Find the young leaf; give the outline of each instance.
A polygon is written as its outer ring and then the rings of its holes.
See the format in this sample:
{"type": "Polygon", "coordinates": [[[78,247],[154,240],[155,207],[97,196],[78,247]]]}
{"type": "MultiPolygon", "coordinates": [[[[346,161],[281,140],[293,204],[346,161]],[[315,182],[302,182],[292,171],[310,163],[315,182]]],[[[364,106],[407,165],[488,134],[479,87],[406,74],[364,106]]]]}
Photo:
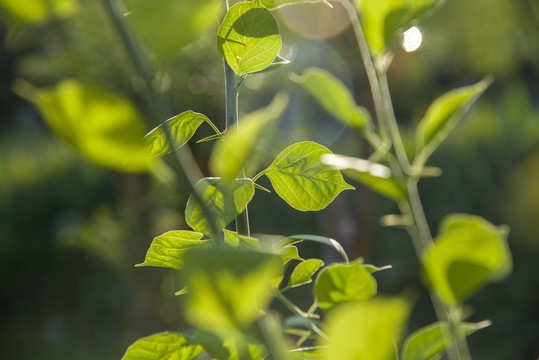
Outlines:
{"type": "Polygon", "coordinates": [[[376,294],[377,290],[377,284],[370,272],[362,264],[362,258],[349,264],[333,264],[326,267],[319,273],[315,285],[315,295],[320,307],[324,310],[328,310],[338,304],[343,302],[368,300],[376,294]]]}
{"type": "Polygon", "coordinates": [[[255,249],[261,249],[261,245],[258,239],[237,234],[237,232],[231,231],[223,228],[224,236],[224,241],[229,245],[234,248],[255,249]]]}
{"type": "MultiPolygon", "coordinates": [[[[231,182],[225,182],[218,178],[203,178],[195,186],[205,204],[213,216],[216,223],[220,230],[224,229],[233,219],[243,211],[254,195],[254,187],[252,183],[249,179],[236,179],[231,182]]],[[[192,196],[188,200],[185,212],[185,219],[188,225],[196,231],[202,232],[203,234],[212,235],[208,219],[204,215],[202,209],[192,196]]]]}
{"type": "Polygon", "coordinates": [[[306,241],[310,241],[317,242],[322,244],[327,245],[333,248],[342,256],[344,260],[348,263],[349,261],[348,257],[344,249],[340,243],[334,239],[316,235],[300,234],[302,235],[297,235],[289,236],[287,239],[288,242],[292,241],[297,242],[306,241]]]}
{"type": "Polygon", "coordinates": [[[392,44],[398,34],[410,27],[413,22],[440,3],[440,0],[427,0],[417,1],[395,0],[356,0],[356,7],[362,16],[364,33],[372,55],[378,56],[384,53],[392,44]]]}
{"type": "Polygon", "coordinates": [[[309,68],[303,72],[302,77],[293,77],[292,79],[298,83],[317,100],[324,109],[338,120],[348,126],[350,126],[362,133],[371,128],[371,118],[369,112],[364,108],[357,105],[352,95],[344,83],[327,71],[317,68],[309,68]]]}
{"type": "Polygon", "coordinates": [[[319,259],[307,259],[296,266],[291,274],[289,282],[286,288],[292,288],[306,284],[312,282],[312,277],[320,267],[324,265],[323,261],[319,259]]]}
{"type": "Polygon", "coordinates": [[[454,128],[461,117],[471,106],[480,95],[485,91],[492,81],[489,77],[473,85],[452,90],[438,98],[430,105],[425,115],[419,123],[416,132],[416,139],[417,149],[423,152],[422,156],[427,157],[435,150],[454,128]]]}
{"type": "Polygon", "coordinates": [[[508,231],[505,227],[496,227],[480,217],[461,214],[453,214],[446,217],[442,222],[439,233],[432,247],[427,250],[424,256],[423,263],[425,272],[430,284],[434,288],[445,303],[451,305],[456,305],[488,282],[501,280],[507,277],[511,271],[512,265],[511,257],[506,238],[508,231]]]}
{"type": "Polygon", "coordinates": [[[240,120],[237,131],[232,130],[227,132],[222,141],[216,144],[212,153],[209,165],[213,174],[228,180],[238,177],[244,168],[247,177],[252,176],[256,170],[257,162],[257,154],[256,147],[261,141],[262,136],[266,142],[269,136],[268,131],[272,124],[283,112],[288,102],[288,97],[282,94],[278,94],[274,99],[270,105],[262,109],[247,115],[240,120]]]}
{"type": "MultiPolygon", "coordinates": [[[[449,325],[443,322],[439,322],[424,327],[416,331],[409,336],[404,343],[401,358],[403,360],[426,360],[437,359],[442,353],[450,342],[448,338],[449,330],[449,325]]],[[[460,323],[457,331],[463,335],[467,336],[485,327],[490,325],[490,321],[485,321],[478,323],[460,323]]]]}
{"type": "Polygon", "coordinates": [[[270,167],[263,172],[270,180],[277,194],[291,206],[299,211],[314,211],[324,209],[342,190],[355,189],[346,183],[338,170],[334,170],[320,163],[320,157],[325,154],[331,154],[330,150],[319,144],[312,142],[301,142],[289,146],[278,155],[270,167]]]}
{"type": "Polygon", "coordinates": [[[282,274],[282,263],[279,255],[222,247],[217,248],[193,249],[186,253],[185,258],[183,276],[189,291],[186,295],[186,314],[192,323],[204,327],[219,330],[231,330],[240,331],[251,324],[270,301],[274,278],[282,274]]]}
{"type": "Polygon", "coordinates": [[[192,342],[190,338],[181,334],[171,333],[161,333],[139,339],[136,342],[129,346],[122,360],[160,360],[164,359],[187,360],[193,359],[202,353],[205,350],[202,346],[192,342]]]}
{"type": "Polygon", "coordinates": [[[227,13],[218,31],[218,49],[230,66],[238,76],[262,70],[270,65],[279,53],[282,43],[276,22],[271,14],[259,1],[255,1],[241,2],[231,7],[227,13]]]}
{"type": "Polygon", "coordinates": [[[388,167],[362,159],[338,155],[326,155],[322,158],[322,162],[335,168],[340,170],[344,170],[345,175],[361,182],[376,192],[393,200],[398,201],[405,199],[406,195],[405,187],[391,177],[391,171],[388,167]]]}
{"type": "Polygon", "coordinates": [[[327,3],[329,4],[327,0],[259,0],[262,5],[269,9],[272,9],[280,7],[291,4],[304,3],[311,3],[322,2],[327,3]]]}
{"type": "Polygon", "coordinates": [[[202,345],[207,353],[213,357],[211,358],[226,360],[237,360],[241,359],[238,350],[238,343],[243,345],[247,350],[250,359],[263,359],[267,355],[267,351],[264,345],[252,337],[240,333],[229,331],[224,333],[221,331],[217,334],[210,330],[202,329],[197,329],[192,342],[202,345]]]}
{"type": "Polygon", "coordinates": [[[182,230],[178,231],[169,231],[155,238],[152,243],[148,251],[144,262],[135,266],[153,266],[180,269],[183,263],[183,255],[188,249],[196,247],[207,246],[209,241],[205,240],[201,240],[204,234],[195,232],[182,230]]]}
{"type": "Polygon", "coordinates": [[[164,130],[164,126],[167,126],[170,132],[171,137],[175,149],[179,148],[189,141],[199,126],[204,122],[211,122],[205,115],[189,110],[173,117],[169,119],[149,132],[144,138],[149,148],[150,153],[154,156],[160,156],[169,153],[171,150],[164,130]]]}
{"type": "Polygon", "coordinates": [[[283,265],[287,263],[292,260],[298,260],[302,261],[305,259],[302,259],[299,255],[297,247],[292,245],[289,245],[281,249],[281,256],[283,264],[283,265]]]}
{"type": "Polygon", "coordinates": [[[361,359],[384,360],[396,358],[395,350],[402,337],[406,320],[410,310],[410,305],[405,300],[398,298],[382,298],[378,297],[365,302],[357,302],[344,304],[337,307],[328,314],[326,322],[323,328],[329,339],[327,340],[321,339],[317,345],[327,346],[326,350],[321,350],[323,360],[354,360],[361,359]]]}

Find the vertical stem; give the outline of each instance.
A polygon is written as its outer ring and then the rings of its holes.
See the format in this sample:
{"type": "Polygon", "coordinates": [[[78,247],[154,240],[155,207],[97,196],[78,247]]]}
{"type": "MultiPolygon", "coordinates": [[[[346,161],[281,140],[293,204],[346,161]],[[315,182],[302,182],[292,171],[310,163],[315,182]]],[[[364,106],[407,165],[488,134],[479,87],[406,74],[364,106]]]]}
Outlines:
{"type": "MultiPolygon", "coordinates": [[[[120,5],[119,0],[103,0],[106,10],[107,10],[132,62],[138,74],[143,80],[145,86],[143,96],[153,125],[156,126],[160,124],[162,119],[167,116],[167,110],[161,96],[158,95],[153,86],[153,80],[155,77],[155,72],[152,67],[149,60],[138,42],[136,41],[124,19],[123,13],[125,13],[120,5]]],[[[218,237],[222,238],[222,232],[217,230],[215,220],[208,208],[204,203],[201,196],[196,189],[195,185],[198,180],[203,177],[202,173],[192,153],[188,147],[184,146],[174,152],[179,164],[179,175],[185,179],[192,195],[201,208],[204,215],[208,220],[213,233],[218,237]]],[[[164,126],[164,131],[168,143],[172,144],[172,136],[168,127],[164,126]]],[[[218,241],[223,239],[214,239],[218,241]]]]}

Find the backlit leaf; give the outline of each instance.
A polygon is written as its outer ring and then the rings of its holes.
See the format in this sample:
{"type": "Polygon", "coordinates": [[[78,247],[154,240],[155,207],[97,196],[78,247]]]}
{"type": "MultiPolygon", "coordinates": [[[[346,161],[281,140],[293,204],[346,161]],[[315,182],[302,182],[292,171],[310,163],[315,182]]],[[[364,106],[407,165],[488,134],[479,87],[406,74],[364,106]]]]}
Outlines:
{"type": "Polygon", "coordinates": [[[355,189],[345,182],[340,172],[322,164],[319,159],[325,154],[331,154],[330,150],[319,144],[312,142],[301,142],[289,146],[278,155],[270,167],[263,172],[270,180],[277,194],[291,206],[300,211],[314,211],[324,209],[342,190],[355,189]]]}
{"type": "MultiPolygon", "coordinates": [[[[252,183],[249,179],[236,179],[231,182],[225,182],[218,178],[203,178],[194,186],[201,196],[204,203],[213,216],[219,231],[231,222],[243,211],[254,195],[254,187],[252,183]]],[[[210,224],[196,200],[191,196],[188,200],[185,213],[185,219],[188,225],[195,230],[208,235],[212,234],[210,224]]]]}
{"type": "Polygon", "coordinates": [[[186,295],[186,315],[193,324],[206,328],[211,328],[217,330],[241,330],[252,323],[260,313],[269,303],[272,297],[272,291],[274,278],[282,274],[282,263],[279,255],[222,247],[217,248],[194,249],[187,252],[185,258],[183,276],[189,291],[186,295]]]}
{"type": "Polygon", "coordinates": [[[315,285],[315,295],[321,309],[327,310],[340,303],[354,301],[361,301],[368,300],[376,294],[377,290],[377,284],[370,272],[362,264],[362,259],[359,259],[349,264],[343,264],[335,263],[324,268],[318,275],[315,285]]]}
{"type": "Polygon", "coordinates": [[[442,300],[449,305],[456,305],[488,282],[502,280],[508,276],[512,269],[512,261],[506,238],[508,231],[507,227],[496,227],[480,217],[462,214],[453,214],[446,217],[442,222],[439,233],[433,245],[426,251],[423,262],[426,275],[430,284],[437,292],[442,300]]]}
{"type": "Polygon", "coordinates": [[[199,355],[204,351],[203,347],[197,344],[192,343],[191,339],[181,334],[173,333],[161,333],[139,339],[128,348],[121,360],[189,360],[193,359],[199,355]]]}
{"type": "Polygon", "coordinates": [[[329,313],[323,329],[330,340],[320,340],[319,345],[328,347],[322,350],[322,360],[356,360],[360,359],[371,360],[392,360],[396,359],[395,349],[402,338],[405,323],[410,311],[410,306],[405,300],[398,298],[382,298],[378,297],[365,302],[356,302],[344,304],[337,307],[329,313]]]}
{"type": "Polygon", "coordinates": [[[218,48],[220,52],[225,58],[227,62],[238,76],[262,70],[270,65],[279,53],[282,43],[275,20],[269,11],[258,1],[239,2],[230,8],[225,17],[218,31],[218,48]]]}
{"type": "Polygon", "coordinates": [[[324,265],[323,261],[319,259],[307,259],[296,266],[291,274],[289,284],[286,286],[291,288],[303,285],[312,282],[312,277],[320,267],[324,265]]]}
{"type": "Polygon", "coordinates": [[[321,2],[328,3],[328,1],[326,0],[259,0],[261,4],[265,6],[266,8],[271,9],[280,7],[291,4],[304,3],[314,3],[321,2]]]}
{"type": "Polygon", "coordinates": [[[154,156],[161,156],[171,151],[165,132],[164,126],[168,127],[170,133],[171,139],[174,144],[174,149],[180,148],[182,146],[192,137],[197,129],[204,121],[209,122],[209,119],[204,115],[189,110],[173,117],[167,120],[162,124],[150,131],[144,138],[150,149],[150,153],[154,156]]]}
{"type": "Polygon", "coordinates": [[[215,333],[210,330],[202,329],[198,329],[192,341],[203,346],[206,352],[216,359],[225,360],[241,360],[238,350],[238,343],[247,349],[250,359],[262,359],[266,356],[267,351],[264,345],[250,336],[232,331],[215,333]]]}
{"type": "Polygon", "coordinates": [[[288,97],[284,95],[277,95],[270,105],[262,109],[249,114],[243,117],[238,124],[238,130],[230,129],[224,137],[222,141],[218,142],[214,148],[210,160],[210,168],[213,174],[221,177],[225,179],[235,179],[244,169],[246,177],[251,177],[257,169],[258,161],[259,157],[257,151],[258,146],[262,141],[262,137],[265,143],[269,141],[271,131],[269,131],[273,122],[282,114],[288,102],[288,97]]]}
{"type": "Polygon", "coordinates": [[[209,241],[205,240],[201,240],[204,234],[190,231],[181,230],[179,231],[169,231],[155,238],[152,243],[146,255],[145,261],[135,266],[154,266],[178,269],[182,268],[184,253],[189,249],[196,247],[207,246],[209,241]]]}
{"type": "Polygon", "coordinates": [[[310,241],[317,242],[322,244],[327,245],[335,249],[343,258],[347,262],[349,261],[348,257],[344,249],[340,243],[334,239],[326,237],[315,235],[303,234],[295,235],[287,237],[287,241],[293,241],[294,243],[304,241],[310,241]]]}
{"type": "Polygon", "coordinates": [[[237,232],[224,229],[224,241],[229,245],[234,248],[255,249],[260,249],[261,247],[260,241],[258,239],[237,234],[237,232]]]}
{"type": "MultiPolygon", "coordinates": [[[[403,360],[432,360],[440,358],[443,352],[451,341],[449,338],[449,326],[447,323],[439,322],[424,327],[416,331],[409,336],[404,343],[401,358],[403,360]]],[[[458,327],[458,332],[463,335],[467,336],[491,324],[487,320],[479,323],[461,323],[458,327]]]]}
{"type": "Polygon", "coordinates": [[[371,118],[369,113],[365,108],[358,106],[349,90],[343,82],[327,71],[317,68],[310,68],[305,70],[302,76],[296,79],[292,78],[297,82],[316,99],[323,108],[334,117],[341,122],[362,132],[370,128],[371,124],[371,118]]]}
{"type": "Polygon", "coordinates": [[[297,247],[292,245],[288,245],[281,249],[281,256],[283,263],[284,264],[285,264],[292,260],[298,260],[303,261],[303,260],[299,255],[297,247]]]}

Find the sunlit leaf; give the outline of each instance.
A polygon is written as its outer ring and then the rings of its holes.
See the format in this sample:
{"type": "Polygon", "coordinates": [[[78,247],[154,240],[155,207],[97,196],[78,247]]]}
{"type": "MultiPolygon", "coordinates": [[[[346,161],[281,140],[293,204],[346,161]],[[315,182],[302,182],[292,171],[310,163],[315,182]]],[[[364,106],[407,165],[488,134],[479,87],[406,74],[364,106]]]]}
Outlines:
{"type": "Polygon", "coordinates": [[[320,340],[318,345],[328,345],[327,349],[321,350],[324,360],[356,360],[360,359],[371,360],[391,360],[396,359],[395,350],[402,337],[405,323],[410,311],[410,306],[405,300],[398,298],[375,298],[365,302],[348,303],[337,307],[329,313],[323,329],[330,340],[320,340]]]}
{"type": "Polygon", "coordinates": [[[331,247],[335,249],[343,258],[347,263],[349,259],[344,249],[341,244],[334,239],[326,237],[315,235],[301,234],[299,235],[295,235],[287,237],[287,241],[301,242],[302,241],[311,241],[320,243],[331,247]]]}
{"type": "Polygon", "coordinates": [[[362,17],[362,26],[364,30],[365,36],[371,52],[375,56],[382,55],[392,44],[398,35],[411,26],[413,22],[439,4],[441,0],[421,0],[417,1],[397,0],[355,0],[356,6],[362,17]]]}
{"type": "Polygon", "coordinates": [[[363,107],[358,106],[349,90],[343,82],[325,70],[317,68],[310,68],[305,70],[301,77],[291,78],[297,82],[317,100],[324,109],[339,121],[360,131],[363,132],[370,128],[371,124],[371,118],[369,112],[363,107]]]}
{"type": "Polygon", "coordinates": [[[262,109],[249,114],[243,117],[239,122],[237,132],[233,129],[229,130],[221,142],[217,143],[213,150],[209,165],[212,173],[225,179],[233,179],[239,176],[244,169],[247,177],[252,176],[257,169],[259,155],[258,157],[257,149],[263,138],[265,142],[269,141],[271,131],[268,131],[272,124],[283,112],[288,102],[288,97],[284,95],[277,95],[270,105],[262,109]]]}
{"type": "Polygon", "coordinates": [[[255,249],[260,249],[261,247],[260,241],[258,239],[246,236],[240,235],[236,232],[224,229],[224,239],[225,243],[226,243],[234,248],[255,249]]]}
{"type": "Polygon", "coordinates": [[[146,131],[142,116],[136,108],[129,102],[116,96],[91,88],[73,80],[64,80],[54,87],[49,89],[36,89],[26,83],[20,82],[16,83],[15,90],[22,96],[36,105],[47,123],[58,135],[73,146],[83,156],[98,165],[109,167],[120,171],[137,172],[150,170],[152,160],[144,143],[143,138],[146,131]]]}
{"type": "Polygon", "coordinates": [[[0,8],[4,8],[13,18],[13,22],[24,23],[41,23],[51,19],[54,17],[64,17],[72,15],[80,8],[77,0],[51,0],[47,1],[41,0],[0,0],[0,8]]]}
{"type": "Polygon", "coordinates": [[[227,62],[238,76],[245,74],[259,71],[270,65],[276,57],[280,50],[282,42],[275,20],[269,11],[258,1],[239,2],[230,8],[225,17],[218,31],[218,48],[220,52],[225,58],[227,62]]]}
{"type": "Polygon", "coordinates": [[[439,233],[433,245],[426,251],[423,262],[426,275],[430,284],[434,288],[445,303],[453,305],[458,303],[489,282],[502,280],[508,276],[512,269],[512,261],[506,238],[509,230],[505,227],[496,227],[480,217],[462,214],[454,214],[446,217],[442,222],[439,233]]]}
{"type": "Polygon", "coordinates": [[[452,90],[438,98],[431,104],[422,120],[418,123],[416,134],[416,140],[418,151],[422,150],[427,153],[420,155],[427,157],[434,151],[453,129],[461,117],[471,106],[480,95],[485,91],[492,81],[492,78],[487,78],[473,85],[452,90]]]}
{"type": "Polygon", "coordinates": [[[322,159],[323,163],[340,170],[344,170],[345,175],[359,181],[373,190],[384,196],[396,201],[402,200],[406,198],[406,194],[405,187],[392,177],[391,171],[388,167],[362,159],[338,155],[325,155],[322,159]]]}
{"type": "MultiPolygon", "coordinates": [[[[203,178],[195,186],[196,190],[201,194],[202,200],[212,215],[215,221],[219,231],[231,222],[243,211],[254,195],[254,187],[251,181],[247,179],[236,179],[231,182],[225,182],[218,178],[203,178]]],[[[192,195],[188,200],[185,213],[185,219],[188,225],[196,231],[211,235],[212,232],[209,220],[205,216],[203,211],[192,195]]]]}
{"type": "Polygon", "coordinates": [[[162,124],[150,131],[144,138],[150,149],[150,153],[154,156],[161,156],[171,151],[165,132],[164,126],[168,127],[170,133],[171,139],[174,144],[174,149],[180,148],[182,146],[192,137],[199,126],[204,122],[209,122],[209,119],[204,115],[189,110],[173,117],[167,120],[162,124]]]}
{"type": "Polygon", "coordinates": [[[193,342],[197,343],[203,346],[206,352],[212,356],[212,358],[226,360],[241,360],[238,350],[238,344],[246,348],[250,359],[263,359],[267,354],[267,350],[263,344],[249,336],[235,332],[215,333],[210,330],[202,329],[198,329],[194,337],[193,342]]]}
{"type": "Polygon", "coordinates": [[[176,333],[161,333],[139,339],[128,348],[121,360],[163,360],[167,359],[182,360],[189,360],[193,359],[199,355],[204,351],[203,347],[193,342],[189,337],[176,333]]]}
{"type": "Polygon", "coordinates": [[[292,245],[288,245],[290,246],[285,246],[281,251],[281,256],[283,263],[284,264],[285,264],[292,260],[298,260],[303,261],[303,260],[299,255],[297,247],[292,245]]]}
{"type": "MultiPolygon", "coordinates": [[[[409,335],[404,343],[401,358],[403,360],[432,360],[440,358],[442,354],[450,343],[448,336],[449,332],[449,326],[447,323],[439,322],[424,327],[409,335]]],[[[463,335],[467,336],[491,324],[487,320],[479,323],[461,323],[458,327],[458,332],[463,335]]]]}
{"type": "Polygon", "coordinates": [[[127,18],[132,24],[137,36],[143,41],[145,46],[161,60],[172,60],[182,55],[182,48],[203,38],[207,34],[214,34],[221,18],[219,14],[221,13],[222,0],[180,0],[159,0],[155,1],[139,0],[124,0],[127,18]],[[177,31],[180,26],[182,31],[177,31]]]}
{"type": "Polygon", "coordinates": [[[301,142],[289,146],[278,155],[270,167],[263,172],[269,178],[276,193],[291,206],[300,211],[314,211],[324,209],[342,190],[355,189],[346,183],[339,171],[330,168],[320,162],[320,157],[325,154],[331,154],[330,150],[319,144],[312,142],[301,142]]]}
{"type": "Polygon", "coordinates": [[[181,230],[179,231],[169,231],[155,238],[152,243],[146,255],[145,261],[135,266],[154,266],[181,269],[183,262],[183,254],[189,249],[196,247],[207,246],[209,241],[205,240],[201,240],[204,234],[195,232],[181,230]]]}
{"type": "Polygon", "coordinates": [[[261,252],[221,247],[219,248],[194,249],[187,252],[185,258],[183,276],[189,291],[186,295],[186,315],[193,324],[206,328],[210,328],[218,330],[242,330],[252,322],[269,303],[272,297],[273,280],[282,273],[282,264],[280,256],[261,252]]]}
{"type": "Polygon", "coordinates": [[[291,288],[303,285],[312,282],[312,277],[320,267],[324,265],[323,261],[319,259],[307,259],[296,266],[291,274],[289,282],[287,286],[291,288]]]}
{"type": "Polygon", "coordinates": [[[342,264],[338,263],[332,264],[324,268],[318,275],[315,285],[315,295],[321,309],[327,310],[340,303],[355,301],[361,301],[368,300],[376,294],[377,290],[377,283],[368,270],[362,265],[362,259],[359,259],[349,264],[342,264]]]}
{"type": "Polygon", "coordinates": [[[291,4],[304,3],[314,3],[321,2],[328,3],[328,1],[326,0],[259,0],[261,4],[265,6],[266,8],[271,9],[280,7],[291,4]]]}

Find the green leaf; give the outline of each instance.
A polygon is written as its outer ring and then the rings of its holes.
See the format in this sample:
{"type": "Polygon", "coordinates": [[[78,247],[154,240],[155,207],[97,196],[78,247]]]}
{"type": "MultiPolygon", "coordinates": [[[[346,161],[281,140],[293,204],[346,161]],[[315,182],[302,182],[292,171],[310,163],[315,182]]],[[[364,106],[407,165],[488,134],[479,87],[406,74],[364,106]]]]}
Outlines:
{"type": "Polygon", "coordinates": [[[329,4],[327,0],[259,0],[260,3],[264,6],[269,9],[272,9],[280,7],[291,4],[306,3],[312,3],[323,2],[329,4]]]}
{"type": "MultiPolygon", "coordinates": [[[[204,203],[213,216],[219,231],[231,222],[243,211],[254,195],[254,187],[252,183],[249,179],[236,179],[231,182],[225,182],[218,178],[203,178],[195,186],[195,188],[201,196],[204,203]]],[[[188,200],[185,213],[185,218],[188,225],[196,231],[202,232],[203,234],[212,235],[210,224],[196,200],[191,196],[188,200]]]]}
{"type": "Polygon", "coordinates": [[[356,0],[356,7],[361,14],[363,19],[362,24],[367,42],[371,52],[375,57],[381,55],[390,47],[397,36],[412,25],[412,23],[439,4],[441,0],[421,0],[417,1],[397,0],[356,0]]]}
{"type": "Polygon", "coordinates": [[[282,43],[275,20],[269,11],[258,1],[239,2],[230,8],[225,17],[218,31],[218,49],[230,66],[238,76],[262,70],[270,65],[279,53],[282,43]]]}
{"type": "Polygon", "coordinates": [[[15,91],[24,98],[36,105],[49,127],[53,129],[61,138],[70,144],[83,156],[97,165],[108,167],[116,170],[130,172],[149,171],[153,162],[143,141],[143,137],[146,132],[144,121],[141,114],[132,104],[116,95],[109,94],[86,86],[74,80],[64,80],[54,87],[47,89],[36,89],[27,83],[20,81],[15,84],[15,91]]]}
{"type": "Polygon", "coordinates": [[[185,314],[192,323],[199,326],[219,330],[231,330],[240,331],[249,325],[260,315],[260,311],[266,308],[272,297],[273,280],[282,273],[282,262],[278,255],[225,247],[218,248],[194,249],[186,253],[185,258],[183,276],[189,291],[185,296],[187,300],[185,314]]]}
{"type": "Polygon", "coordinates": [[[312,142],[301,142],[289,146],[278,155],[270,167],[264,170],[264,174],[269,178],[277,194],[291,206],[299,211],[314,211],[324,209],[342,190],[355,189],[345,182],[340,172],[323,165],[320,161],[321,156],[325,154],[332,154],[330,150],[319,144],[312,142]]]}
{"type": "Polygon", "coordinates": [[[149,132],[144,138],[149,148],[150,152],[153,156],[160,156],[171,152],[165,131],[164,126],[168,127],[175,150],[179,148],[189,141],[199,126],[205,121],[209,123],[210,121],[205,115],[189,110],[173,117],[169,119],[149,132]]]}
{"type": "Polygon", "coordinates": [[[371,118],[368,110],[357,105],[352,95],[344,83],[327,71],[317,68],[309,68],[303,72],[302,77],[293,77],[291,78],[299,84],[317,100],[324,109],[338,120],[348,126],[350,126],[362,133],[371,128],[371,118]]]}
{"type": "Polygon", "coordinates": [[[255,238],[239,235],[236,232],[224,229],[224,241],[233,248],[256,249],[261,250],[261,245],[259,240],[255,238]]]}
{"type": "Polygon", "coordinates": [[[186,251],[191,248],[205,246],[209,245],[207,240],[201,240],[204,234],[195,232],[182,230],[178,231],[169,231],[155,238],[152,243],[148,251],[144,262],[135,266],[154,266],[181,269],[183,262],[183,256],[186,251]]]}
{"type": "Polygon", "coordinates": [[[387,167],[377,163],[373,163],[367,160],[339,155],[326,155],[322,158],[322,162],[339,170],[344,170],[345,175],[359,181],[373,190],[384,196],[396,201],[402,200],[406,198],[406,194],[405,187],[392,177],[391,170],[387,167]]]}
{"type": "Polygon", "coordinates": [[[462,214],[452,214],[443,219],[438,235],[433,245],[426,251],[423,261],[425,273],[430,284],[446,304],[455,305],[489,282],[503,280],[509,275],[512,269],[512,261],[506,238],[509,230],[505,227],[496,227],[480,217],[462,214]]]}
{"type": "Polygon", "coordinates": [[[198,329],[192,341],[203,346],[206,352],[213,358],[223,360],[239,360],[243,359],[238,352],[238,342],[245,348],[246,347],[250,359],[262,359],[267,355],[267,351],[264,345],[250,336],[235,332],[228,332],[216,334],[210,330],[202,329],[198,329]]]}
{"type": "Polygon", "coordinates": [[[307,259],[296,266],[291,274],[289,282],[286,288],[292,288],[306,284],[312,282],[312,277],[320,267],[324,265],[323,261],[319,259],[307,259]]]}
{"type": "MultiPolygon", "coordinates": [[[[433,360],[439,358],[451,342],[449,338],[449,325],[444,322],[439,322],[424,327],[416,331],[409,336],[404,343],[401,358],[403,360],[433,360]]],[[[467,336],[481,329],[490,325],[490,321],[484,321],[479,323],[461,323],[458,327],[458,332],[463,335],[467,336]]]]}
{"type": "Polygon", "coordinates": [[[320,340],[319,345],[328,345],[327,349],[321,351],[323,360],[355,360],[359,359],[378,360],[385,360],[396,359],[395,350],[402,337],[405,323],[410,311],[410,305],[405,300],[398,298],[381,298],[377,297],[369,301],[349,303],[337,307],[329,313],[323,329],[330,340],[320,340]]]}
{"type": "Polygon", "coordinates": [[[416,140],[417,148],[423,152],[422,156],[427,157],[435,150],[454,128],[462,116],[488,87],[493,80],[487,77],[483,80],[473,85],[452,90],[438,98],[431,104],[426,113],[417,126],[416,135],[416,140]]]}
{"type": "Polygon", "coordinates": [[[189,360],[193,359],[199,355],[204,351],[203,347],[192,342],[191,339],[181,334],[173,333],[161,333],[139,339],[128,348],[121,360],[189,360]]]}
{"type": "Polygon", "coordinates": [[[362,259],[359,259],[349,264],[333,264],[325,267],[318,275],[315,285],[315,295],[320,307],[324,310],[328,310],[336,305],[340,303],[354,301],[364,301],[369,299],[375,295],[377,291],[377,284],[370,272],[362,264],[362,259]]]}
{"type": "Polygon", "coordinates": [[[213,174],[228,180],[237,178],[244,169],[247,177],[252,176],[257,169],[259,155],[258,157],[257,147],[261,142],[263,137],[265,142],[269,141],[270,128],[272,124],[283,112],[288,102],[288,97],[282,94],[276,96],[270,105],[262,109],[244,116],[239,122],[237,131],[232,130],[227,132],[222,141],[217,143],[213,150],[209,165],[213,174]]]}
{"type": "Polygon", "coordinates": [[[344,249],[340,243],[334,239],[316,235],[301,234],[299,235],[295,235],[287,237],[287,241],[291,240],[296,242],[305,241],[310,241],[317,242],[322,244],[327,245],[335,249],[343,258],[347,262],[349,261],[348,257],[344,249]]]}
{"type": "Polygon", "coordinates": [[[281,249],[281,256],[283,264],[283,265],[287,263],[292,260],[297,260],[301,261],[305,260],[303,259],[299,256],[298,250],[296,246],[291,245],[289,246],[285,246],[285,247],[281,249]]]}
{"type": "Polygon", "coordinates": [[[79,8],[78,0],[51,0],[47,1],[39,0],[27,0],[23,1],[17,0],[0,0],[0,7],[6,10],[12,18],[15,23],[42,23],[53,18],[64,17],[70,16],[76,13],[79,8]]]}

